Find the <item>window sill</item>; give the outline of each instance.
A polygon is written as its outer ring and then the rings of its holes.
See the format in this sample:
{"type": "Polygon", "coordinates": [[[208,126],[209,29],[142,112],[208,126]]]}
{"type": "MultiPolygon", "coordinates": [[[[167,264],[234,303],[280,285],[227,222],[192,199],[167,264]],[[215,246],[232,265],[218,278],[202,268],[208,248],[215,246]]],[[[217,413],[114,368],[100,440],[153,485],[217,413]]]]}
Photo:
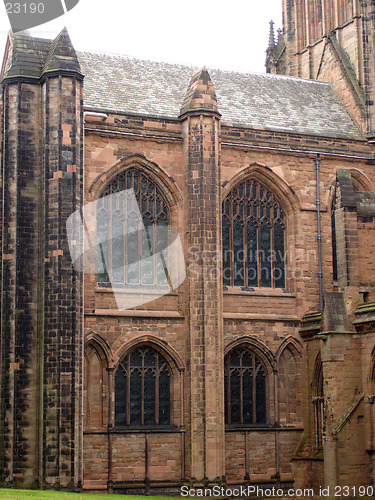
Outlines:
{"type": "Polygon", "coordinates": [[[173,425],[171,426],[148,426],[142,427],[138,426],[130,427],[132,426],[126,427],[115,427],[111,430],[109,432],[117,434],[140,433],[177,433],[184,432],[184,429],[173,425]]]}
{"type": "Polygon", "coordinates": [[[280,296],[284,297],[288,297],[295,298],[295,294],[292,293],[285,289],[277,288],[273,289],[261,288],[251,288],[247,289],[239,287],[224,287],[224,295],[232,295],[255,296],[265,296],[269,297],[273,296],[280,297],[280,296]]]}
{"type": "Polygon", "coordinates": [[[107,293],[126,294],[133,295],[137,294],[142,295],[146,294],[149,295],[155,295],[160,296],[161,292],[163,292],[163,296],[166,295],[178,295],[177,291],[170,290],[169,287],[153,287],[149,288],[137,286],[114,286],[110,284],[109,286],[98,285],[94,288],[96,293],[107,293]]]}
{"type": "Polygon", "coordinates": [[[283,432],[288,431],[304,431],[303,427],[298,427],[290,425],[291,426],[276,426],[272,424],[265,424],[237,425],[225,424],[225,432],[238,432],[251,431],[255,432],[262,431],[270,432],[279,431],[283,432]]]}

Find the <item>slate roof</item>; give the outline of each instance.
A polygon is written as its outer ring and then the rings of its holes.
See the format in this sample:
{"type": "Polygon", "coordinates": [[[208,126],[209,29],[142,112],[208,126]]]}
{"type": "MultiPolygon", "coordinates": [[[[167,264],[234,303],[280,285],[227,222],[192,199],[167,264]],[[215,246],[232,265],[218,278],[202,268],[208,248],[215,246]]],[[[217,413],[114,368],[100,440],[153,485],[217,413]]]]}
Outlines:
{"type": "MultiPolygon", "coordinates": [[[[364,139],[358,126],[350,116],[342,102],[329,84],[315,81],[276,75],[252,73],[248,74],[208,69],[215,88],[218,104],[218,110],[222,115],[222,124],[325,137],[355,139],[364,139]]],[[[85,76],[84,85],[85,91],[84,102],[87,109],[115,111],[144,116],[151,116],[175,119],[179,116],[181,108],[191,77],[197,68],[181,65],[141,60],[125,56],[84,52],[77,52],[82,72],[85,76]]]]}

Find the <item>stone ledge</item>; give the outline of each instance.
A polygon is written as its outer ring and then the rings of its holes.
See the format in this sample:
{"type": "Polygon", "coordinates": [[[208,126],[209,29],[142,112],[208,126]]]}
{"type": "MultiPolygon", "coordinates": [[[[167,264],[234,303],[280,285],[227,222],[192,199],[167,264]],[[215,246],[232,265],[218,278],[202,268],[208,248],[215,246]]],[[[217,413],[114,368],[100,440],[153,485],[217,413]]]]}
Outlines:
{"type": "Polygon", "coordinates": [[[163,318],[176,318],[183,319],[184,315],[177,311],[161,311],[139,310],[128,310],[106,309],[95,309],[94,313],[85,313],[85,316],[100,316],[135,317],[163,318]]]}
{"type": "Polygon", "coordinates": [[[299,317],[291,315],[273,314],[251,313],[223,313],[223,319],[235,319],[267,321],[293,322],[299,322],[299,317]]]}

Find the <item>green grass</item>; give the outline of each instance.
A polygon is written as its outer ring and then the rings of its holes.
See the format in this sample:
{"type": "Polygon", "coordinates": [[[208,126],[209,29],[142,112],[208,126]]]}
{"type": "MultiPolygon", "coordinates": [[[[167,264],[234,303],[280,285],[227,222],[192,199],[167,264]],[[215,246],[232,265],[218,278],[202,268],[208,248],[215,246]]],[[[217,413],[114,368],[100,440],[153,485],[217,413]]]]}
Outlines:
{"type": "Polygon", "coordinates": [[[6,500],[21,500],[38,499],[63,500],[109,500],[109,496],[113,496],[113,500],[140,500],[144,499],[161,500],[172,500],[172,497],[168,497],[137,495],[122,495],[114,494],[116,495],[101,494],[79,493],[60,492],[48,490],[28,490],[6,489],[0,489],[0,498],[6,500]]]}

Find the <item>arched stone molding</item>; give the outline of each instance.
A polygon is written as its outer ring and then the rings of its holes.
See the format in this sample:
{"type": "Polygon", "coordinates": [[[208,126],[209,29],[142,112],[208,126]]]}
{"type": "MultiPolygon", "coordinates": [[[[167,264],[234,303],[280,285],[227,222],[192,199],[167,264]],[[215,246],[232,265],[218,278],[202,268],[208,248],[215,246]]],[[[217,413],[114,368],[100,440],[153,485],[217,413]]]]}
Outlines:
{"type": "Polygon", "coordinates": [[[256,338],[251,336],[243,336],[229,343],[225,348],[224,356],[226,356],[229,352],[238,347],[246,347],[251,350],[260,358],[264,365],[269,376],[276,370],[275,358],[270,349],[262,342],[256,338]]]}
{"type": "Polygon", "coordinates": [[[98,353],[102,359],[106,361],[106,365],[107,367],[111,365],[112,353],[111,349],[106,342],[100,335],[95,332],[91,332],[85,336],[84,347],[86,352],[87,347],[92,346],[98,353]]]}
{"type": "Polygon", "coordinates": [[[84,371],[84,425],[88,428],[101,428],[108,424],[108,397],[109,391],[108,372],[111,356],[111,351],[104,339],[94,332],[90,332],[85,339],[84,354],[85,367],[84,371]]]}
{"type": "Polygon", "coordinates": [[[171,371],[177,370],[182,373],[185,369],[184,364],[180,356],[175,349],[166,342],[155,336],[147,334],[139,336],[123,344],[114,354],[114,365],[117,365],[119,362],[129,350],[131,350],[140,345],[149,344],[153,348],[161,353],[166,359],[170,365],[171,371]]]}
{"type": "Polygon", "coordinates": [[[300,358],[303,350],[303,347],[299,340],[294,337],[290,335],[284,339],[278,348],[275,358],[276,358],[276,362],[278,362],[283,353],[285,349],[289,349],[292,353],[296,359],[300,358]]]}
{"type": "Polygon", "coordinates": [[[321,382],[323,374],[323,367],[321,357],[321,353],[319,352],[315,360],[313,372],[313,375],[311,383],[311,393],[313,397],[316,396],[322,396],[322,391],[321,382]]]}
{"type": "MultiPolygon", "coordinates": [[[[138,347],[144,346],[148,346],[161,354],[168,364],[172,374],[171,387],[171,395],[172,407],[171,422],[176,426],[181,428],[184,424],[184,375],[185,367],[182,359],[175,349],[166,342],[155,336],[148,334],[146,335],[141,335],[123,344],[114,354],[114,371],[115,373],[119,363],[128,352],[138,347]]],[[[115,398],[115,389],[113,384],[111,390],[115,398]]],[[[115,383],[113,379],[112,384],[115,383]]]]}
{"type": "Polygon", "coordinates": [[[223,201],[233,188],[239,183],[249,178],[254,178],[262,183],[277,197],[286,213],[288,217],[291,216],[300,209],[300,202],[296,194],[292,189],[290,185],[268,167],[257,162],[255,162],[242,168],[223,186],[222,197],[223,201]]]}
{"type": "Polygon", "coordinates": [[[275,197],[279,202],[282,207],[285,214],[285,282],[285,288],[294,293],[296,286],[296,277],[293,271],[295,269],[297,257],[297,237],[298,231],[297,214],[301,208],[300,202],[296,194],[289,184],[265,165],[255,162],[242,168],[223,186],[222,197],[223,203],[227,196],[233,189],[239,183],[252,178],[263,184],[275,197]]]}
{"type": "Polygon", "coordinates": [[[363,191],[370,192],[375,190],[374,185],[370,180],[363,172],[358,169],[354,168],[351,168],[350,170],[352,178],[353,186],[356,192],[357,191],[363,191]]]}
{"type": "Polygon", "coordinates": [[[256,338],[251,336],[243,336],[229,343],[224,350],[225,357],[232,351],[237,348],[247,349],[255,354],[259,358],[263,365],[266,372],[266,423],[273,425],[275,422],[275,409],[276,365],[274,356],[267,346],[256,338]]]}
{"type": "Polygon", "coordinates": [[[98,199],[108,184],[120,174],[130,168],[135,168],[141,172],[145,173],[161,190],[170,204],[171,208],[182,201],[182,195],[174,179],[166,173],[164,169],[154,162],[148,159],[144,155],[136,154],[129,154],[116,162],[108,166],[98,175],[89,188],[89,193],[98,199]]]}

